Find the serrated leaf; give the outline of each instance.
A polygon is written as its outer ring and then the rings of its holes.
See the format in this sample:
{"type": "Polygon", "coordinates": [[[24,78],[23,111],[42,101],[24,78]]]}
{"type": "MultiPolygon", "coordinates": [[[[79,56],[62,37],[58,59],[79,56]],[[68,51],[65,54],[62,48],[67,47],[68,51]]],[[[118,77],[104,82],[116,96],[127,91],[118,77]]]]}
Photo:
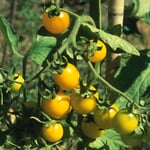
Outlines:
{"type": "MultiPolygon", "coordinates": [[[[132,56],[131,57],[126,63],[126,66],[122,68],[119,74],[116,79],[116,87],[120,89],[122,91],[128,96],[133,99],[136,103],[139,103],[139,101],[145,92],[149,89],[150,85],[150,77],[149,79],[150,71],[150,51],[146,50],[148,51],[142,51],[140,57],[132,56]]],[[[127,101],[127,100],[124,99],[126,98],[120,97],[119,96],[118,101],[119,103],[119,100],[122,105],[128,102],[127,101]]],[[[150,94],[149,95],[150,97],[150,94]]]]}
{"type": "Polygon", "coordinates": [[[17,35],[8,21],[8,19],[7,21],[4,17],[0,17],[0,30],[1,30],[6,41],[12,53],[17,55],[18,56],[22,57],[22,55],[17,52],[18,37],[17,35]]]}
{"type": "Polygon", "coordinates": [[[86,32],[91,32],[91,34],[95,35],[97,38],[97,36],[101,39],[107,44],[110,46],[113,51],[118,51],[116,50],[120,49],[125,52],[131,54],[139,56],[140,54],[138,50],[131,44],[127,41],[122,38],[115,35],[113,35],[104,31],[100,29],[98,29],[94,27],[93,26],[86,23],[83,23],[83,28],[87,29],[86,30],[86,32]]]}
{"type": "Polygon", "coordinates": [[[32,60],[36,62],[37,64],[42,65],[44,61],[52,50],[53,48],[56,44],[56,39],[55,37],[43,36],[38,36],[37,40],[33,45],[30,50],[29,50],[25,56],[26,57],[30,56],[32,60]]]}
{"type": "Polygon", "coordinates": [[[105,134],[101,136],[102,137],[96,139],[95,141],[90,143],[89,145],[91,148],[100,149],[104,149],[115,150],[119,150],[124,147],[125,147],[125,145],[121,140],[120,135],[113,130],[111,129],[107,129],[109,130],[106,130],[105,134]]]}

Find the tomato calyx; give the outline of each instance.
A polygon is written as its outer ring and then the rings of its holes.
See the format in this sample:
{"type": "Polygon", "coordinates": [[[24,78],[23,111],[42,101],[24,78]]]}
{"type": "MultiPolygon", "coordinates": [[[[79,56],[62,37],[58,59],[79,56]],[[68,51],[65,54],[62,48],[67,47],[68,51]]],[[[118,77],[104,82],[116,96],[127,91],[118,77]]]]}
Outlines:
{"type": "Polygon", "coordinates": [[[52,58],[54,59],[50,62],[52,63],[47,62],[49,66],[50,70],[52,73],[53,74],[61,74],[62,73],[64,68],[66,68],[66,67],[68,63],[68,62],[67,58],[63,56],[63,57],[58,53],[57,53],[55,58],[52,58]]]}
{"type": "Polygon", "coordinates": [[[92,95],[93,99],[94,97],[96,101],[97,98],[99,98],[93,95],[97,93],[97,90],[94,88],[95,87],[90,84],[86,84],[81,81],[80,82],[79,88],[75,88],[74,91],[79,94],[80,94],[82,98],[90,98],[92,95]]]}
{"type": "Polygon", "coordinates": [[[56,94],[57,92],[58,94],[59,89],[57,85],[55,83],[52,77],[53,76],[47,77],[49,78],[45,77],[42,73],[39,80],[39,84],[38,88],[39,86],[39,91],[40,95],[43,99],[47,99],[54,98],[56,94]]]}
{"type": "Polygon", "coordinates": [[[61,11],[59,6],[56,1],[50,1],[49,7],[47,7],[45,8],[45,12],[49,13],[48,14],[48,17],[51,18],[55,16],[59,16],[60,15],[60,11],[61,11]]]}

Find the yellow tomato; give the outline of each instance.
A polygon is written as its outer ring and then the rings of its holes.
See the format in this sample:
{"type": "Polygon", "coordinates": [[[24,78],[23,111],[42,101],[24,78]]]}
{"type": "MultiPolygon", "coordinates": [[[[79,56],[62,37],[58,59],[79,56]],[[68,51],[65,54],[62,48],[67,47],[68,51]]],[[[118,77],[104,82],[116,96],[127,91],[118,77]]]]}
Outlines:
{"type": "Polygon", "coordinates": [[[89,120],[86,118],[85,117],[82,121],[81,128],[84,134],[85,135],[90,138],[96,138],[102,136],[105,132],[105,130],[100,129],[99,126],[98,126],[93,122],[95,121],[89,120]]]}
{"type": "Polygon", "coordinates": [[[77,68],[73,64],[69,63],[68,63],[66,67],[64,68],[62,73],[60,74],[56,74],[54,75],[54,79],[56,83],[61,89],[66,90],[71,90],[78,87],[79,86],[79,82],[80,74],[77,68]]]}
{"type": "Polygon", "coordinates": [[[64,132],[62,125],[59,123],[54,123],[52,124],[48,127],[43,126],[42,129],[42,134],[45,140],[49,141],[50,142],[56,142],[60,140],[63,136],[64,132]]]}
{"type": "Polygon", "coordinates": [[[70,110],[70,97],[66,94],[62,92],[58,92],[54,98],[50,99],[45,99],[47,100],[43,99],[42,102],[42,110],[51,117],[55,119],[60,119],[66,116],[70,110]]]}
{"type": "Polygon", "coordinates": [[[113,128],[113,120],[119,109],[118,108],[116,104],[113,104],[111,107],[107,108],[100,108],[102,109],[97,108],[94,112],[94,119],[97,125],[103,129],[112,128],[113,128]]]}
{"type": "Polygon", "coordinates": [[[23,83],[25,82],[22,76],[17,73],[14,74],[15,81],[13,82],[10,90],[14,92],[16,92],[19,91],[21,89],[23,83]],[[15,81],[17,81],[15,82],[15,81]]]}
{"type": "Polygon", "coordinates": [[[138,119],[137,115],[134,114],[134,113],[127,111],[129,110],[124,109],[122,110],[121,110],[118,112],[117,113],[114,118],[113,121],[113,127],[116,131],[122,135],[127,135],[131,133],[135,130],[138,125],[138,119]]]}
{"type": "MultiPolygon", "coordinates": [[[[73,91],[71,94],[70,101],[73,111],[74,109],[77,113],[82,114],[86,114],[90,113],[94,111],[96,107],[96,103],[95,98],[97,98],[98,100],[99,95],[98,97],[98,92],[95,92],[97,93],[87,95],[87,97],[82,97],[82,95],[73,91]]],[[[89,89],[95,91],[97,90],[92,86],[91,85],[89,89]]],[[[84,85],[86,85],[85,83],[84,85]]]]}
{"type": "MultiPolygon", "coordinates": [[[[94,52],[93,56],[89,57],[89,60],[94,63],[97,62],[101,62],[101,61],[105,59],[103,58],[105,58],[107,53],[107,49],[105,45],[102,41],[98,40],[96,44],[98,48],[97,50],[94,50],[94,52]]],[[[90,43],[93,43],[93,40],[90,40],[90,43]]],[[[86,55],[88,55],[87,52],[86,55]]]]}
{"type": "Polygon", "coordinates": [[[64,11],[60,11],[60,14],[57,16],[50,17],[48,16],[48,12],[44,12],[43,15],[43,19],[42,17],[43,21],[43,24],[46,30],[51,33],[56,35],[61,33],[63,32],[69,27],[70,23],[70,17],[68,13],[64,11]]]}
{"type": "Polygon", "coordinates": [[[71,94],[71,100],[70,100],[73,111],[74,109],[77,113],[82,114],[86,114],[90,113],[94,111],[96,107],[96,102],[93,96],[91,96],[87,98],[81,98],[83,97],[79,94],[74,92],[71,94]]]}

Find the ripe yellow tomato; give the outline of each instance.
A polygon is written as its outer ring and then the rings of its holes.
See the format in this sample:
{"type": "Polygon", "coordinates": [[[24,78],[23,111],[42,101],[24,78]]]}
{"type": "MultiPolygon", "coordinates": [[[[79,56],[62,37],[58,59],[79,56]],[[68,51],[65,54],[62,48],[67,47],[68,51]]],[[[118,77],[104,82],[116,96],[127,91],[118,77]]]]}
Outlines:
{"type": "Polygon", "coordinates": [[[16,80],[12,83],[12,85],[11,85],[11,89],[10,89],[12,92],[16,92],[19,91],[21,89],[22,85],[25,82],[22,76],[17,73],[14,74],[14,79],[16,80]],[[16,81],[16,82],[15,82],[16,81]]]}
{"type": "MultiPolygon", "coordinates": [[[[98,40],[96,44],[98,48],[97,50],[94,50],[94,52],[93,56],[89,57],[89,60],[94,63],[97,62],[101,62],[101,61],[105,59],[103,58],[105,58],[107,53],[107,49],[105,45],[102,41],[98,40]]],[[[92,41],[94,40],[90,40],[90,43],[94,42],[92,41]]],[[[87,52],[86,55],[88,55],[87,52]]]]}
{"type": "Polygon", "coordinates": [[[60,140],[63,136],[64,132],[62,125],[59,123],[51,123],[49,127],[43,126],[42,129],[42,134],[45,140],[49,141],[50,142],[56,142],[60,140]]]}
{"type": "Polygon", "coordinates": [[[122,135],[126,135],[131,133],[135,130],[138,125],[138,116],[133,113],[128,111],[129,110],[124,109],[122,110],[120,110],[115,116],[113,120],[113,127],[116,131],[122,135]]]}
{"type": "Polygon", "coordinates": [[[68,63],[66,67],[64,68],[62,73],[60,74],[54,74],[54,79],[56,83],[61,89],[66,90],[71,90],[75,88],[78,88],[79,84],[80,73],[79,72],[77,68],[73,64],[69,63],[68,63]]]}
{"type": "Polygon", "coordinates": [[[70,17],[68,13],[64,11],[60,11],[60,14],[57,16],[50,17],[48,16],[48,12],[44,12],[43,15],[43,19],[42,17],[43,21],[43,24],[46,30],[51,33],[56,35],[61,33],[63,32],[69,27],[70,23],[70,17]]]}
{"type": "Polygon", "coordinates": [[[99,128],[99,126],[98,126],[93,122],[95,121],[89,120],[86,118],[85,117],[82,121],[81,126],[81,128],[84,134],[85,135],[90,138],[96,138],[102,136],[105,132],[105,130],[99,128]]]}
{"type": "Polygon", "coordinates": [[[73,92],[71,95],[70,104],[71,102],[72,109],[76,111],[77,113],[82,114],[86,114],[90,113],[94,111],[96,107],[96,102],[93,96],[91,96],[87,98],[83,98],[80,94],[73,92]]]}
{"type": "Polygon", "coordinates": [[[115,104],[114,103],[111,107],[107,108],[103,108],[99,109],[100,108],[95,109],[94,114],[94,120],[98,126],[102,128],[103,129],[113,128],[113,120],[118,111],[119,110],[117,105],[115,104]]]}
{"type": "Polygon", "coordinates": [[[70,97],[66,94],[62,92],[58,92],[54,98],[45,100],[44,98],[42,101],[42,110],[51,117],[55,119],[60,119],[66,116],[70,110],[70,97]]]}
{"type": "MultiPolygon", "coordinates": [[[[87,114],[93,112],[95,109],[97,104],[96,103],[95,98],[98,99],[99,97],[98,93],[95,88],[94,86],[90,86],[89,90],[92,90],[96,92],[93,94],[88,94],[87,97],[81,97],[83,96],[79,93],[77,93],[74,91],[72,92],[70,97],[70,101],[73,111],[74,109],[77,113],[82,114],[87,114]]],[[[86,85],[85,83],[84,85],[86,85]]]]}

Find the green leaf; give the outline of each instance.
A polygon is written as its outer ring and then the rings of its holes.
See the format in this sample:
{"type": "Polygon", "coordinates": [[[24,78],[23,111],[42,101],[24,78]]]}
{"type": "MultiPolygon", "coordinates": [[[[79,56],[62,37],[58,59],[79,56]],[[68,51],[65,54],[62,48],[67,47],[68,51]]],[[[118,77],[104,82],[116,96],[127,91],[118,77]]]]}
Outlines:
{"type": "Polygon", "coordinates": [[[51,51],[52,53],[53,48],[56,44],[56,39],[55,37],[43,36],[38,36],[37,40],[33,45],[30,50],[29,50],[25,56],[26,57],[30,56],[32,60],[36,62],[37,64],[42,65],[45,60],[48,56],[51,51]]]}
{"type": "Polygon", "coordinates": [[[125,147],[125,145],[121,140],[120,135],[113,130],[111,129],[107,129],[109,130],[106,130],[105,134],[101,136],[102,137],[96,139],[95,141],[90,143],[89,146],[92,148],[99,149],[99,150],[103,149],[114,150],[119,150],[124,147],[125,147]]]}
{"type": "Polygon", "coordinates": [[[139,56],[140,54],[136,48],[131,44],[127,41],[122,38],[115,35],[113,35],[104,31],[100,29],[98,29],[94,27],[93,26],[86,23],[83,23],[83,30],[86,30],[86,32],[91,34],[91,36],[93,36],[97,37],[97,36],[104,41],[104,43],[108,44],[111,48],[113,51],[117,51],[119,49],[123,50],[123,51],[128,53],[131,54],[139,56]]]}
{"type": "Polygon", "coordinates": [[[140,18],[144,17],[146,14],[150,13],[150,1],[148,0],[133,0],[131,4],[132,5],[127,6],[127,10],[126,11],[127,15],[132,16],[130,17],[140,18]]]}
{"type": "Polygon", "coordinates": [[[148,23],[150,23],[150,1],[148,0],[133,0],[132,3],[125,7],[125,17],[128,18],[130,17],[131,18],[141,19],[148,23]]]}
{"type": "MultiPolygon", "coordinates": [[[[130,57],[126,63],[126,64],[121,70],[119,74],[117,75],[116,80],[116,87],[118,88],[131,98],[137,103],[139,103],[139,102],[146,92],[149,93],[148,97],[149,95],[150,97],[150,93],[148,91],[150,87],[150,77],[149,79],[150,71],[150,51],[148,50],[144,50],[146,51],[141,51],[141,55],[140,57],[132,56],[130,57]]],[[[127,100],[124,99],[126,98],[120,97],[118,98],[118,102],[122,105],[128,102],[127,101],[127,100]]]]}
{"type": "Polygon", "coordinates": [[[15,55],[22,57],[22,55],[17,52],[18,37],[12,27],[8,21],[8,19],[7,21],[4,17],[0,17],[0,30],[1,30],[6,41],[9,47],[13,54],[17,54],[15,55]]]}

